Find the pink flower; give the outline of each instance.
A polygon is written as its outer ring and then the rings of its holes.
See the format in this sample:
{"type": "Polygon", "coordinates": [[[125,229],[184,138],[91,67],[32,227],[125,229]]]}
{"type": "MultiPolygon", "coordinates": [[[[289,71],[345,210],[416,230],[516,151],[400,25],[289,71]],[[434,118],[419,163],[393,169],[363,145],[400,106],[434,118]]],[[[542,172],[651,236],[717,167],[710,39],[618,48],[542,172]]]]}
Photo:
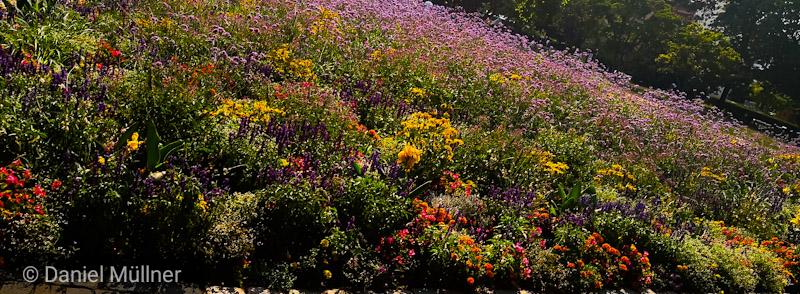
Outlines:
{"type": "Polygon", "coordinates": [[[408,255],[411,259],[411,257],[415,256],[415,252],[414,249],[410,249],[408,252],[408,255]]]}
{"type": "Polygon", "coordinates": [[[516,243],[514,246],[515,251],[518,253],[522,253],[524,252],[524,248],[520,246],[520,243],[516,243]]]}
{"type": "Polygon", "coordinates": [[[13,174],[9,174],[6,179],[6,184],[11,186],[15,186],[19,184],[19,179],[15,176],[13,174]]]}
{"type": "Polygon", "coordinates": [[[524,278],[530,278],[532,275],[532,270],[529,268],[525,268],[523,272],[524,278]]]}

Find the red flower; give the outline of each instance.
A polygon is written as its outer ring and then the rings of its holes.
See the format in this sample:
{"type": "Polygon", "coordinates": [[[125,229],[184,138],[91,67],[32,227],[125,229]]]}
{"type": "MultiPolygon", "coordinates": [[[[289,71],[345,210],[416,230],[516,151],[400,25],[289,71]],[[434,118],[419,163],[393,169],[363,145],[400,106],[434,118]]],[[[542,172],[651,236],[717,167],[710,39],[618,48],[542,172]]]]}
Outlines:
{"type": "Polygon", "coordinates": [[[111,55],[116,58],[120,56],[121,55],[121,51],[117,50],[111,50],[111,55]]]}
{"type": "Polygon", "coordinates": [[[44,211],[42,207],[40,206],[42,205],[36,205],[34,209],[36,213],[38,213],[40,215],[44,215],[44,211]]]}
{"type": "Polygon", "coordinates": [[[567,265],[568,268],[575,268],[575,264],[571,262],[568,262],[567,265]]]}
{"type": "Polygon", "coordinates": [[[476,280],[472,277],[468,277],[467,280],[467,282],[469,285],[473,285],[475,281],[476,280]]]}
{"type": "Polygon", "coordinates": [[[40,197],[44,197],[46,196],[46,192],[42,189],[40,185],[37,184],[34,188],[33,190],[33,194],[40,197]]]}
{"type": "Polygon", "coordinates": [[[53,190],[57,190],[61,187],[62,183],[60,180],[56,179],[51,184],[51,189],[53,190]]]}

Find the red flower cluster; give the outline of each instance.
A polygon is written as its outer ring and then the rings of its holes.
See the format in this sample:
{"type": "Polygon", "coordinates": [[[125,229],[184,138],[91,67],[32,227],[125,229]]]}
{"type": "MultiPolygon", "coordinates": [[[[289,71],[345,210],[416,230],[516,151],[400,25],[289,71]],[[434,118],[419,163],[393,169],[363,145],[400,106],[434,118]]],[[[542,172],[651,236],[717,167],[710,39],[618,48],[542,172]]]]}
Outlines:
{"type": "Polygon", "coordinates": [[[423,227],[433,224],[451,225],[450,226],[455,224],[452,214],[443,208],[436,208],[430,207],[428,203],[427,203],[416,198],[413,202],[416,209],[419,213],[415,221],[423,225],[423,227]]]}
{"type": "MultiPolygon", "coordinates": [[[[29,185],[29,183],[34,182],[33,176],[29,169],[25,168],[20,160],[16,160],[6,167],[0,167],[0,198],[0,217],[7,219],[25,214],[34,213],[40,215],[46,214],[43,205],[43,201],[47,194],[46,190],[39,184],[29,185]]],[[[61,182],[57,180],[51,183],[51,189],[56,190],[61,186],[61,182]]]]}
{"type": "Polygon", "coordinates": [[[788,276],[791,278],[794,283],[798,283],[797,276],[800,272],[800,255],[796,255],[796,245],[780,240],[776,237],[771,238],[773,239],[762,241],[760,245],[775,253],[783,262],[783,267],[788,276]]]}
{"type": "Polygon", "coordinates": [[[609,243],[605,243],[605,239],[599,233],[592,233],[584,242],[583,252],[581,252],[582,259],[578,259],[576,263],[568,262],[566,267],[579,269],[581,279],[586,279],[590,285],[596,288],[601,288],[605,285],[612,284],[623,281],[628,281],[631,286],[638,287],[643,287],[652,283],[652,275],[651,266],[648,252],[640,252],[635,245],[622,246],[622,250],[616,248],[609,243]]]}
{"type": "Polygon", "coordinates": [[[468,197],[472,195],[472,192],[476,185],[471,181],[462,181],[459,174],[448,171],[445,171],[441,178],[441,182],[444,187],[448,193],[455,193],[459,191],[463,191],[464,195],[468,197]]]}

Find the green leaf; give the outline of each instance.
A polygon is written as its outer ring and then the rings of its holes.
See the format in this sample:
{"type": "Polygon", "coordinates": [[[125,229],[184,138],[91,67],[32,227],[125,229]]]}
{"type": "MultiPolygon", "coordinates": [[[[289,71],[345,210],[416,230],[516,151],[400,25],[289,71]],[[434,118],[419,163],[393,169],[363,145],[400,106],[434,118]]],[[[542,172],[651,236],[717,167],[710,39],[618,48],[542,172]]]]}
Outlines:
{"type": "Polygon", "coordinates": [[[172,142],[163,146],[159,149],[159,157],[158,164],[154,167],[156,168],[160,167],[164,162],[169,155],[174,151],[179,149],[183,147],[183,143],[180,139],[176,141],[172,142]]]}
{"type": "Polygon", "coordinates": [[[356,172],[359,176],[363,176],[364,175],[363,170],[363,166],[362,166],[356,162],[353,162],[353,166],[356,171],[356,172]]]}

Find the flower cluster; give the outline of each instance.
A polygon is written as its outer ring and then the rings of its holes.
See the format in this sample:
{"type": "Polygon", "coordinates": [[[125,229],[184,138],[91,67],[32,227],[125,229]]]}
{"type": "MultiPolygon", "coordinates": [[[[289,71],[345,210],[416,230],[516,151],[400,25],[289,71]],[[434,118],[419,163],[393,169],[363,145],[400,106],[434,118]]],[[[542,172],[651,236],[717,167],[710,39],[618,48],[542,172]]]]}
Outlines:
{"type": "Polygon", "coordinates": [[[717,182],[724,182],[728,179],[727,178],[724,174],[716,173],[709,167],[706,166],[701,169],[700,176],[702,177],[711,179],[717,182]]]}
{"type": "Polygon", "coordinates": [[[329,32],[337,29],[337,25],[340,17],[338,13],[335,12],[324,7],[320,6],[319,11],[317,18],[313,21],[311,23],[309,30],[312,35],[316,35],[325,34],[329,32]]]}
{"type": "Polygon", "coordinates": [[[614,284],[627,279],[633,281],[638,287],[647,286],[652,283],[653,274],[647,251],[640,252],[636,246],[632,244],[624,246],[620,250],[605,242],[605,239],[599,233],[593,233],[585,240],[584,245],[579,254],[580,258],[574,263],[568,264],[568,267],[575,267],[579,272],[581,278],[588,282],[588,284],[597,289],[601,288],[607,284],[614,284]]]}
{"type": "Polygon", "coordinates": [[[456,147],[463,144],[463,140],[459,138],[459,131],[451,126],[450,119],[446,117],[438,118],[429,113],[421,112],[416,112],[405,119],[401,124],[403,128],[398,136],[421,150],[425,153],[434,157],[451,161],[456,147]]]}
{"type": "Polygon", "coordinates": [[[618,191],[622,192],[629,191],[633,192],[637,191],[635,184],[637,178],[620,165],[618,164],[614,164],[609,168],[604,168],[597,170],[596,176],[594,177],[594,181],[601,184],[612,184],[618,191]]]}
{"type": "Polygon", "coordinates": [[[212,116],[220,116],[226,118],[230,118],[238,120],[245,119],[254,122],[259,122],[267,125],[270,122],[273,115],[285,115],[284,111],[278,108],[274,108],[267,105],[266,101],[236,100],[224,100],[222,105],[213,111],[208,113],[212,116]]]}
{"type": "Polygon", "coordinates": [[[288,44],[283,44],[268,55],[269,63],[277,73],[282,74],[300,81],[308,81],[306,82],[316,81],[317,77],[313,70],[314,64],[311,59],[294,58],[294,53],[288,44]]]}
{"type": "Polygon", "coordinates": [[[529,153],[533,158],[543,170],[552,175],[560,175],[564,174],[570,168],[567,164],[563,162],[553,161],[555,156],[550,152],[545,150],[535,148],[529,153]]]}
{"type": "MultiPolygon", "coordinates": [[[[29,169],[24,166],[20,160],[16,160],[7,166],[0,168],[0,209],[0,216],[6,220],[26,214],[45,215],[44,201],[47,196],[47,190],[39,184],[30,184],[37,182],[29,169]]],[[[56,180],[51,183],[50,188],[56,191],[61,186],[61,182],[56,180]]]]}
{"type": "Polygon", "coordinates": [[[493,73],[488,76],[489,81],[496,84],[504,84],[508,82],[509,81],[518,81],[524,79],[522,78],[524,77],[519,74],[515,73],[493,73]]]}
{"type": "Polygon", "coordinates": [[[462,181],[460,175],[449,171],[445,171],[443,177],[442,175],[441,181],[447,192],[448,193],[458,195],[463,195],[467,197],[472,196],[472,191],[478,186],[471,180],[462,181]]]}

